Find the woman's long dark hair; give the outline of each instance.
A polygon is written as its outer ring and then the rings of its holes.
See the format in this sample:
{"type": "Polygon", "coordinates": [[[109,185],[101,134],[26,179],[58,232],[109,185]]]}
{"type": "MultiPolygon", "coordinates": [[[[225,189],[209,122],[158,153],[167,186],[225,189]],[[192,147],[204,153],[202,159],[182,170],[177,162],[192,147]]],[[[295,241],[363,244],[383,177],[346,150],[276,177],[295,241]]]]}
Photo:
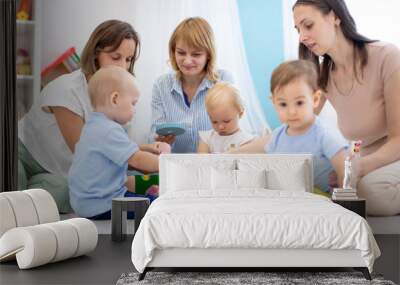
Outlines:
{"type": "MultiPolygon", "coordinates": [[[[353,42],[354,47],[353,70],[356,78],[359,82],[360,78],[358,73],[357,64],[359,64],[361,71],[361,79],[363,68],[368,64],[368,53],[365,45],[374,41],[358,33],[356,24],[347,7],[344,0],[297,0],[292,9],[293,11],[296,6],[303,5],[307,5],[312,6],[325,15],[332,11],[339,18],[341,22],[340,26],[345,38],[353,42]]],[[[312,53],[304,44],[299,43],[299,58],[313,61],[318,66],[319,76],[319,85],[325,92],[328,83],[330,70],[335,68],[334,63],[328,54],[322,55],[322,62],[320,65],[320,58],[312,53]]]]}

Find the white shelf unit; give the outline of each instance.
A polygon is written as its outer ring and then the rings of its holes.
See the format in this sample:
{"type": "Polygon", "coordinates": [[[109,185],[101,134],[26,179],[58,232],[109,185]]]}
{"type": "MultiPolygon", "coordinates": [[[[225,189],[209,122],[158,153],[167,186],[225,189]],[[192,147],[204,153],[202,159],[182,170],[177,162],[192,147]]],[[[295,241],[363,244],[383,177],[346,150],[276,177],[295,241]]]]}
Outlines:
{"type": "MultiPolygon", "coordinates": [[[[40,23],[39,21],[41,16],[40,5],[41,0],[32,0],[31,18],[28,20],[16,20],[16,49],[22,48],[28,51],[31,63],[31,75],[23,75],[17,74],[16,94],[17,98],[17,106],[18,118],[21,118],[29,109],[40,93],[40,66],[41,62],[40,58],[41,54],[40,43],[40,23]]],[[[17,0],[16,5],[18,11],[20,1],[17,0]]]]}

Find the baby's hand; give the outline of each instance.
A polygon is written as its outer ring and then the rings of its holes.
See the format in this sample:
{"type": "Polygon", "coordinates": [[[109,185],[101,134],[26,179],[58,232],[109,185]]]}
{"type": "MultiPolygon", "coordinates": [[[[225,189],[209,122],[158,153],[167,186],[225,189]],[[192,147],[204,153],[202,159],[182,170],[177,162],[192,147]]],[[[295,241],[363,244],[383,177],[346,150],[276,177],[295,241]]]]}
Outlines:
{"type": "Polygon", "coordinates": [[[172,152],[171,151],[170,145],[166,143],[162,142],[155,142],[149,145],[149,151],[155,154],[168,153],[172,152]]]}
{"type": "Polygon", "coordinates": [[[171,153],[171,148],[170,144],[163,142],[157,142],[159,151],[160,151],[160,155],[162,153],[168,154],[166,153],[171,153]]]}

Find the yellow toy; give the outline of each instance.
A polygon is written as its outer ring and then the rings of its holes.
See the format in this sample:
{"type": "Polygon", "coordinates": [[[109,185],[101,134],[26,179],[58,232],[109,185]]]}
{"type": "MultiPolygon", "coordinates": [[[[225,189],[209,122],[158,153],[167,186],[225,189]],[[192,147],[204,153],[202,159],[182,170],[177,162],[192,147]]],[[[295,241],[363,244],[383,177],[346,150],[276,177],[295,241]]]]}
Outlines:
{"type": "Polygon", "coordinates": [[[16,15],[16,19],[19,20],[25,21],[30,20],[31,2],[31,0],[21,0],[20,3],[20,5],[16,15]]]}
{"type": "Polygon", "coordinates": [[[32,73],[30,55],[29,57],[29,53],[26,49],[20,48],[18,48],[16,52],[16,73],[19,75],[31,75],[32,73]]]}

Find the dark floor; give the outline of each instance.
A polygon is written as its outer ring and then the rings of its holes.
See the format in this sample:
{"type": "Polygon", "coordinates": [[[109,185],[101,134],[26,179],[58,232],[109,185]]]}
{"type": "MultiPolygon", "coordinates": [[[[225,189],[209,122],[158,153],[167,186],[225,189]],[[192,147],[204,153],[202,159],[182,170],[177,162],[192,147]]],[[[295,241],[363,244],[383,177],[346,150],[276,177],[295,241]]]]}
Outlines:
{"type": "Polygon", "coordinates": [[[19,270],[16,261],[4,263],[0,263],[0,285],[17,284],[115,284],[122,273],[135,271],[130,258],[131,246],[133,236],[129,237],[123,242],[111,242],[111,235],[99,235],[99,238],[96,250],[85,256],[75,258],[41,266],[36,268],[24,270],[19,270]]]}
{"type": "MultiPolygon", "coordinates": [[[[128,237],[124,242],[111,242],[111,235],[99,235],[99,240],[96,250],[87,255],[26,270],[19,270],[16,261],[0,264],[0,285],[17,284],[115,284],[121,274],[135,271],[131,261],[131,245],[133,236],[128,237]]],[[[385,246],[383,238],[389,238],[384,235],[378,235],[376,238],[383,255],[377,260],[374,269],[374,273],[379,273],[384,275],[386,279],[399,282],[398,258],[398,253],[400,249],[400,236],[394,242],[394,247],[385,246]]],[[[335,268],[325,269],[312,268],[304,269],[285,269],[282,271],[347,271],[352,269],[335,268]]],[[[275,268],[270,271],[280,271],[275,268]]],[[[180,271],[187,271],[181,268],[180,271]]]]}

